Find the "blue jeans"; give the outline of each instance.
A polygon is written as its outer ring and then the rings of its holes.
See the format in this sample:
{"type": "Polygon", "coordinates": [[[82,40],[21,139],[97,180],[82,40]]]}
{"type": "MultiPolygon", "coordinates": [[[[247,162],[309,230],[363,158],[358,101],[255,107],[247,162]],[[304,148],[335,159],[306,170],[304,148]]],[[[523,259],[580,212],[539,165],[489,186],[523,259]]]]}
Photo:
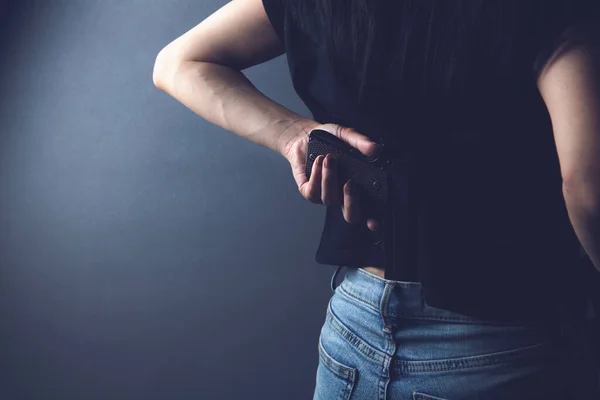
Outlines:
{"type": "Polygon", "coordinates": [[[481,320],[430,306],[424,300],[421,284],[417,282],[402,282],[383,279],[362,269],[348,268],[342,282],[338,287],[333,286],[339,267],[332,279],[333,295],[328,304],[325,321],[318,340],[319,361],[316,376],[314,400],[463,399],[507,400],[534,399],[595,399],[595,371],[585,358],[585,348],[581,347],[583,356],[562,343],[565,331],[564,324],[557,322],[555,332],[548,323],[512,324],[481,320]]]}

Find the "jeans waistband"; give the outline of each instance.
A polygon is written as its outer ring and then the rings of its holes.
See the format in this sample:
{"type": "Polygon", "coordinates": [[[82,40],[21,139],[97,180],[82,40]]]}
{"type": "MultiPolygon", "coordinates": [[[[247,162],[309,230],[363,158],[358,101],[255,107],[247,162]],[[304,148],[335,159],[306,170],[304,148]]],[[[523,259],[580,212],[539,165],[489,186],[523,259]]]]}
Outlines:
{"type": "Polygon", "coordinates": [[[544,326],[560,335],[564,318],[564,310],[557,310],[555,315],[529,321],[512,322],[487,320],[461,314],[448,310],[438,308],[428,305],[424,293],[422,283],[390,280],[382,278],[363,269],[347,267],[344,278],[337,288],[333,287],[335,276],[343,266],[339,266],[332,280],[332,290],[339,291],[363,305],[379,313],[384,317],[393,319],[406,316],[444,319],[450,321],[470,323],[480,323],[504,325],[513,325],[544,326]]]}
{"type": "Polygon", "coordinates": [[[384,316],[394,316],[398,314],[411,313],[415,311],[423,309],[425,302],[423,295],[422,286],[421,282],[407,282],[384,279],[361,268],[347,268],[344,279],[339,286],[348,296],[352,297],[373,309],[380,310],[384,316]]]}

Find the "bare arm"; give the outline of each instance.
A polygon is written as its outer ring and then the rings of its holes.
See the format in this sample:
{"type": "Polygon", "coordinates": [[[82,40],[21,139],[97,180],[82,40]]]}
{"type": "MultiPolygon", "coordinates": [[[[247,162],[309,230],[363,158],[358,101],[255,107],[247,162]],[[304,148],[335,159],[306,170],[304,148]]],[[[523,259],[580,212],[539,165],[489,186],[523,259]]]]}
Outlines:
{"type": "Polygon", "coordinates": [[[284,154],[287,142],[304,128],[305,123],[315,123],[304,118],[271,100],[257,90],[241,71],[246,68],[265,62],[282,54],[284,50],[267,16],[261,0],[233,0],[186,33],[169,44],[158,54],[154,67],[153,78],[156,86],[176,99],[200,116],[214,124],[263,146],[284,154]]]}
{"type": "Polygon", "coordinates": [[[581,244],[596,268],[600,271],[600,61],[598,45],[599,40],[595,39],[584,43],[580,43],[564,52],[545,67],[538,80],[538,87],[550,113],[563,181],[563,193],[571,222],[581,244]]]}

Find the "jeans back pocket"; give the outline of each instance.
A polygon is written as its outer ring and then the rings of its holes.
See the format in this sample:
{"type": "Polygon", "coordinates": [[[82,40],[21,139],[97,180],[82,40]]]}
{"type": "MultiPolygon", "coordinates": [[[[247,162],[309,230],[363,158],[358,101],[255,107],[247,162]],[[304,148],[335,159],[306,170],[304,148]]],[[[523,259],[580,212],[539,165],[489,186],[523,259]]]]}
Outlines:
{"type": "Polygon", "coordinates": [[[319,360],[316,378],[316,385],[313,400],[350,400],[357,376],[357,369],[347,366],[335,360],[324,348],[319,337],[318,351],[319,355],[319,360]]]}

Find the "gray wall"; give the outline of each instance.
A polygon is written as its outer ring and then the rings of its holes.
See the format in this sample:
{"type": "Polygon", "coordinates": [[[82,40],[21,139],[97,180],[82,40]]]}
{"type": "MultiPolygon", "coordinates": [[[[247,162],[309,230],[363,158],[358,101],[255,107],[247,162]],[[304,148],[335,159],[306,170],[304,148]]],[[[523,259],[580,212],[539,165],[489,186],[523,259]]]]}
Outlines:
{"type": "Polygon", "coordinates": [[[9,1],[7,0],[0,0],[0,17],[2,16],[5,11],[5,10],[8,5],[9,1]]]}
{"type": "Polygon", "coordinates": [[[9,6],[15,1],[13,0],[0,0],[0,35],[3,33],[5,24],[6,24],[5,19],[5,17],[8,13],[9,6]]]}
{"type": "MultiPolygon", "coordinates": [[[[14,1],[0,40],[0,368],[0,399],[311,399],[318,360],[317,341],[330,295],[329,280],[335,268],[313,262],[326,210],[301,198],[285,158],[208,123],[153,86],[152,69],[158,50],[223,5],[226,1],[66,0],[14,1]]],[[[265,93],[299,113],[309,115],[293,91],[283,57],[247,71],[249,78],[265,93]]]]}

